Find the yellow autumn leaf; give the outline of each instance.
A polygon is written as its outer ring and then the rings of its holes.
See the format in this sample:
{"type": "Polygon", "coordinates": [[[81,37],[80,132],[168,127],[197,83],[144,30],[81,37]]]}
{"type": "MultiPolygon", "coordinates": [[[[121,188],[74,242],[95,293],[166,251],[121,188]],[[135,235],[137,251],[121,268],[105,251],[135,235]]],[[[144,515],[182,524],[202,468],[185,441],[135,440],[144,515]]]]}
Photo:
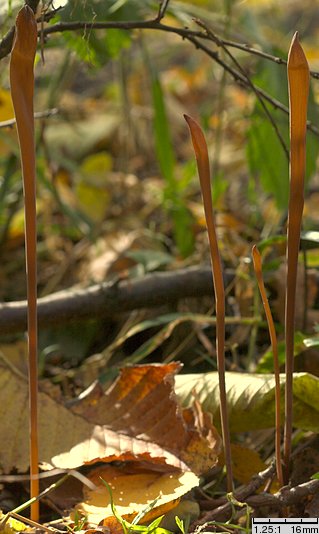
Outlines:
{"type": "Polygon", "coordinates": [[[81,181],[76,187],[76,193],[80,209],[86,215],[93,221],[97,223],[104,219],[109,202],[110,196],[107,190],[102,188],[91,185],[81,181]]]}
{"type": "Polygon", "coordinates": [[[0,121],[4,121],[9,120],[14,118],[14,112],[10,92],[2,88],[0,88],[0,121]]]}
{"type": "MultiPolygon", "coordinates": [[[[10,222],[8,237],[10,239],[14,239],[19,238],[24,236],[25,218],[24,207],[15,212],[10,222]]],[[[46,204],[44,200],[39,199],[36,201],[36,205],[37,215],[43,212],[44,209],[46,209],[46,204]]]]}
{"type": "Polygon", "coordinates": [[[91,219],[96,222],[100,222],[104,218],[111,196],[107,187],[108,182],[107,177],[112,168],[112,157],[106,152],[96,153],[85,158],[80,168],[81,177],[76,184],[76,193],[80,209],[91,219]]]}
{"type": "Polygon", "coordinates": [[[142,518],[142,523],[146,523],[164,514],[178,505],[181,496],[188,492],[199,484],[199,478],[192,472],[177,472],[166,473],[155,471],[138,469],[133,473],[127,468],[119,468],[112,466],[105,466],[95,470],[89,477],[97,486],[97,490],[84,489],[84,502],[77,506],[77,510],[86,515],[89,522],[99,524],[102,520],[106,525],[108,517],[113,517],[108,489],[102,482],[100,476],[110,487],[114,504],[118,513],[125,519],[132,521],[136,514],[140,512],[156,501],[155,506],[142,518]]]}
{"type": "Polygon", "coordinates": [[[277,6],[278,4],[279,3],[275,0],[245,0],[243,4],[243,5],[247,7],[257,8],[270,8],[273,6],[277,6]]]}
{"type": "MultiPolygon", "coordinates": [[[[231,444],[231,448],[233,467],[233,474],[235,479],[242,484],[247,484],[255,474],[260,472],[266,469],[266,464],[262,460],[257,452],[252,449],[243,446],[239,444],[231,444]]],[[[219,459],[219,463],[224,464],[224,458],[223,451],[219,459]]]]}
{"type": "MultiPolygon", "coordinates": [[[[10,92],[0,87],[0,122],[10,120],[14,118],[14,114],[12,102],[10,92]]],[[[0,155],[2,156],[6,155],[12,151],[12,144],[15,133],[12,129],[9,128],[5,129],[6,135],[0,139],[0,155]]]]}
{"type": "Polygon", "coordinates": [[[84,159],[81,165],[80,169],[82,175],[94,185],[99,186],[105,186],[106,182],[106,174],[112,170],[113,164],[112,158],[110,154],[106,152],[100,152],[89,156],[84,159]]]}
{"type": "Polygon", "coordinates": [[[0,357],[2,361],[6,362],[7,365],[14,369],[18,372],[27,377],[28,368],[27,363],[27,342],[24,338],[23,340],[19,340],[13,343],[6,343],[0,344],[0,357]]]}
{"type": "MultiPolygon", "coordinates": [[[[22,532],[28,529],[28,526],[24,523],[14,518],[10,517],[9,517],[2,529],[2,534],[15,534],[19,532],[22,532]]],[[[0,513],[0,522],[3,518],[4,520],[5,515],[1,512],[0,513]]]]}

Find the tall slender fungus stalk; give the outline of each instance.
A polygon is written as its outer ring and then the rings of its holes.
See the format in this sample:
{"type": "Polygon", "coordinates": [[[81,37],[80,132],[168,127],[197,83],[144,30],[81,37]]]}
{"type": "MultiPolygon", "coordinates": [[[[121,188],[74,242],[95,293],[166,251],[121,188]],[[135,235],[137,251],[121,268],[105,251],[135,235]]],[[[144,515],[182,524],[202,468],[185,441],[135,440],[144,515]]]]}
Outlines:
{"type": "Polygon", "coordinates": [[[274,364],[275,386],[275,445],[276,467],[277,477],[281,488],[283,485],[283,476],[281,460],[281,428],[280,405],[280,374],[278,352],[277,338],[274,324],[264,284],[262,272],[262,263],[260,254],[255,244],[252,250],[254,268],[256,277],[266,316],[272,347],[274,364]]]}
{"type": "MultiPolygon", "coordinates": [[[[38,383],[37,360],[37,277],[36,254],[36,187],[35,164],[35,152],[33,106],[34,78],[33,69],[37,43],[37,27],[34,15],[31,9],[26,5],[19,12],[16,19],[15,38],[11,55],[10,72],[11,93],[15,114],[20,147],[25,205],[25,238],[27,285],[28,313],[28,345],[29,367],[30,439],[30,471],[31,479],[30,488],[31,498],[36,497],[39,493],[38,466],[38,430],[37,401],[38,383]]],[[[31,518],[35,521],[39,521],[39,503],[35,502],[31,507],[31,518]]]]}
{"type": "Polygon", "coordinates": [[[203,201],[210,248],[213,278],[216,306],[216,340],[217,362],[219,380],[220,402],[221,421],[227,476],[227,487],[229,492],[233,491],[233,482],[231,453],[226,391],[225,378],[225,295],[222,268],[218,245],[213,212],[211,189],[211,184],[209,160],[207,146],[204,135],[200,127],[190,116],[183,115],[189,127],[197,163],[203,201]]]}
{"type": "Polygon", "coordinates": [[[304,182],[306,158],[306,132],[307,110],[309,87],[309,69],[307,61],[296,32],[292,40],[288,58],[289,109],[290,113],[290,191],[288,213],[287,242],[287,269],[285,315],[286,370],[285,411],[284,446],[284,481],[288,484],[289,476],[289,469],[291,450],[292,425],[293,421],[293,375],[295,306],[298,258],[302,217],[304,202],[304,182]]]}

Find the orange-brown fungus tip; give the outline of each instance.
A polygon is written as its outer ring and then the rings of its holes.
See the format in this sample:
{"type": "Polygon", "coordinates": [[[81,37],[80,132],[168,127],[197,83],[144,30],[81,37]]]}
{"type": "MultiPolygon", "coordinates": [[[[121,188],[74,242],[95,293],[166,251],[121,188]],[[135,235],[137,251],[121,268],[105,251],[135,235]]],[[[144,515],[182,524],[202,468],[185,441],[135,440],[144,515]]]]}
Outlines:
{"type": "Polygon", "coordinates": [[[186,114],[184,114],[184,117],[187,123],[190,125],[197,126],[195,127],[200,128],[199,124],[190,116],[189,116],[186,114]]]}
{"type": "Polygon", "coordinates": [[[34,14],[31,8],[27,5],[24,5],[20,10],[17,15],[16,21],[16,25],[18,28],[23,24],[30,24],[30,23],[36,27],[36,23],[34,14]]]}
{"type": "Polygon", "coordinates": [[[299,41],[299,33],[300,32],[296,31],[295,32],[292,39],[292,43],[296,41],[300,42],[299,41]]]}
{"type": "Polygon", "coordinates": [[[302,47],[299,41],[299,36],[298,32],[295,32],[290,47],[288,57],[288,69],[297,69],[304,68],[308,69],[308,63],[302,47]]]}
{"type": "Polygon", "coordinates": [[[195,128],[198,130],[200,130],[200,127],[196,121],[191,117],[185,114],[184,113],[184,117],[190,129],[195,128]]]}
{"type": "Polygon", "coordinates": [[[34,14],[31,8],[27,5],[23,6],[18,13],[16,20],[16,35],[14,47],[18,47],[20,53],[26,58],[34,59],[35,52],[37,40],[37,25],[34,14]]]}
{"type": "Polygon", "coordinates": [[[256,245],[255,244],[252,248],[253,261],[254,263],[255,269],[259,269],[261,266],[261,258],[260,253],[256,245]]]}
{"type": "Polygon", "coordinates": [[[184,115],[184,117],[189,127],[191,134],[194,146],[195,152],[202,152],[206,147],[206,143],[203,131],[202,130],[200,125],[192,118],[190,116],[184,115]]]}

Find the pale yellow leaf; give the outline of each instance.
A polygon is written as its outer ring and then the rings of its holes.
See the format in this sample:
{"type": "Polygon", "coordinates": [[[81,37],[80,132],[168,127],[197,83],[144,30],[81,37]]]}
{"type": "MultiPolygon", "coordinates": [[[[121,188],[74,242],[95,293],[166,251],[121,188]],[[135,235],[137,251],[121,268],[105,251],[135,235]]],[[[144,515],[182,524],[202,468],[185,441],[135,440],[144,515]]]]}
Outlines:
{"type": "Polygon", "coordinates": [[[197,476],[190,472],[183,473],[179,472],[167,473],[152,472],[147,470],[133,473],[127,472],[126,468],[122,469],[109,466],[101,468],[88,477],[97,485],[97,490],[93,491],[85,487],[84,494],[85,500],[76,508],[88,516],[89,522],[98,523],[112,516],[109,492],[100,480],[100,476],[109,484],[117,511],[121,516],[131,521],[136,514],[143,510],[157,499],[155,508],[143,518],[142,523],[147,522],[165,513],[178,504],[180,497],[199,484],[199,480],[197,476]]]}

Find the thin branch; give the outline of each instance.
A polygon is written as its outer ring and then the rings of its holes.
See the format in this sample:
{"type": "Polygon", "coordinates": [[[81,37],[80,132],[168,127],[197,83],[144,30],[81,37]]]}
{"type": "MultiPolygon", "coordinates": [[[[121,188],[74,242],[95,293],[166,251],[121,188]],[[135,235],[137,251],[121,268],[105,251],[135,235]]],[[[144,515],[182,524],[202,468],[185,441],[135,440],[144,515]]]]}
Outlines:
{"type": "MultiPolygon", "coordinates": [[[[250,484],[238,492],[235,492],[235,497],[238,501],[247,503],[247,504],[255,509],[269,506],[280,510],[298,503],[303,499],[307,498],[319,492],[319,480],[311,480],[307,482],[294,487],[284,486],[281,490],[274,494],[264,492],[254,496],[255,491],[251,491],[247,496],[247,491],[251,489],[250,484]]],[[[191,525],[190,531],[193,532],[196,527],[196,532],[200,532],[204,526],[213,521],[221,521],[229,519],[232,509],[232,504],[228,502],[227,502],[206,513],[197,521],[191,525]]],[[[266,480],[263,480],[259,487],[261,487],[266,480]]]]}
{"type": "MultiPolygon", "coordinates": [[[[190,36],[197,37],[208,40],[213,40],[208,36],[202,32],[185,28],[179,28],[161,24],[162,14],[166,12],[168,6],[169,0],[160,1],[159,14],[156,18],[149,21],[107,21],[103,22],[81,21],[57,23],[44,30],[44,35],[71,30],[73,31],[90,28],[91,29],[125,29],[129,30],[138,29],[157,29],[178,34],[186,39],[190,36]]],[[[224,46],[234,48],[273,62],[280,65],[287,65],[287,61],[283,58],[276,56],[253,47],[247,43],[242,43],[222,38],[210,30],[214,37],[224,46]]],[[[10,53],[12,44],[12,34],[15,28],[11,28],[6,35],[0,42],[0,60],[10,53]],[[8,45],[11,41],[11,46],[8,45]]],[[[49,22],[63,7],[59,7],[55,9],[47,12],[43,16],[45,22],[49,22]]],[[[319,72],[312,70],[309,74],[315,79],[319,79],[319,72]]],[[[41,23],[42,17],[36,20],[41,23]]]]}
{"type": "MultiPolygon", "coordinates": [[[[15,27],[13,26],[6,34],[2,39],[0,42],[0,60],[9,55],[12,49],[15,31],[15,27]]],[[[39,18],[37,18],[37,22],[42,22],[40,21],[49,22],[62,8],[60,7],[58,8],[46,13],[39,18]]],[[[38,32],[39,34],[42,32],[38,32]]]]}
{"type": "MultiPolygon", "coordinates": [[[[44,35],[66,31],[75,31],[89,28],[92,29],[125,29],[129,30],[138,29],[157,29],[178,34],[187,39],[189,36],[198,37],[208,40],[212,39],[203,32],[184,28],[173,27],[161,24],[158,17],[149,21],[101,21],[97,22],[87,21],[74,21],[57,23],[45,29],[44,35]]],[[[214,35],[223,45],[237,49],[257,56],[279,64],[286,65],[287,61],[285,59],[275,56],[253,47],[246,43],[240,43],[225,39],[218,36],[211,30],[214,35]]],[[[8,34],[15,30],[12,28],[4,38],[0,42],[0,59],[6,56],[11,51],[5,42],[8,34]]],[[[63,7],[59,7],[51,11],[46,12],[44,16],[45,22],[49,22],[63,7]]],[[[166,11],[169,1],[162,0],[159,9],[160,14],[166,11]]],[[[311,70],[310,74],[317,79],[319,78],[319,72],[311,70]]],[[[38,21],[41,22],[41,17],[38,21]]]]}
{"type": "MultiPolygon", "coordinates": [[[[34,119],[42,119],[57,115],[59,111],[56,107],[51,109],[45,110],[41,112],[35,112],[34,115],[34,119]]],[[[15,118],[10,120],[2,121],[0,123],[0,129],[14,126],[16,122],[15,118]]]]}
{"type": "Polygon", "coordinates": [[[158,14],[155,20],[158,22],[160,22],[164,17],[170,0],[160,0],[158,14]]]}
{"type": "MultiPolygon", "coordinates": [[[[113,29],[117,28],[129,30],[136,29],[148,29],[161,30],[179,35],[183,38],[194,44],[195,47],[203,51],[217,63],[227,72],[231,75],[235,82],[246,88],[251,89],[250,85],[247,81],[246,77],[229,65],[219,57],[218,52],[212,50],[200,41],[199,38],[209,40],[208,36],[203,32],[169,26],[155,21],[132,21],[128,22],[82,22],[58,23],[50,27],[44,29],[44,35],[48,35],[55,32],[60,31],[86,29],[113,29]]],[[[280,110],[289,116],[289,109],[278,100],[270,96],[267,92],[255,85],[255,92],[275,108],[280,110]]],[[[310,122],[312,121],[307,121],[307,129],[319,137],[319,129],[310,122]]]]}
{"type": "Polygon", "coordinates": [[[8,515],[13,518],[28,524],[36,529],[38,529],[42,531],[47,532],[50,534],[52,534],[56,532],[60,532],[56,529],[52,529],[52,527],[48,527],[21,515],[14,512],[9,512],[8,515]]]}
{"type": "MultiPolygon", "coordinates": [[[[163,31],[176,34],[189,41],[198,49],[202,50],[232,76],[235,82],[248,89],[252,89],[250,85],[242,74],[231,67],[219,57],[218,52],[212,50],[199,40],[202,39],[207,41],[214,42],[205,32],[171,26],[164,24],[155,20],[147,21],[103,21],[98,22],[86,21],[60,22],[39,31],[39,35],[45,37],[51,34],[67,31],[114,29],[133,30],[135,29],[148,30],[146,29],[163,31]]],[[[223,45],[240,49],[256,55],[279,64],[286,64],[285,60],[258,50],[247,45],[218,38],[223,45]]],[[[289,109],[279,101],[260,88],[254,85],[256,93],[275,108],[280,110],[288,115],[289,109]]],[[[14,33],[13,27],[0,42],[0,60],[10,53],[12,45],[14,33]]],[[[319,137],[319,129],[309,121],[307,121],[307,129],[319,137]]],[[[50,20],[56,13],[59,9],[45,14],[44,19],[46,21],[50,20]]],[[[312,70],[311,74],[314,78],[319,79],[319,73],[312,70]]]]}
{"type": "MultiPolygon", "coordinates": [[[[243,51],[257,56],[261,58],[266,59],[281,65],[286,65],[287,61],[283,58],[265,52],[259,49],[250,46],[249,44],[236,42],[220,38],[220,37],[214,34],[219,41],[223,43],[223,45],[243,51]]],[[[315,72],[313,73],[318,77],[319,73],[315,72]]],[[[211,29],[212,34],[213,33],[211,29]]]]}
{"type": "Polygon", "coordinates": [[[228,56],[233,62],[239,71],[245,78],[250,88],[255,94],[274,130],[283,149],[289,163],[289,151],[283,138],[274,119],[257,89],[247,74],[238,61],[228,49],[221,39],[219,39],[201,20],[197,19],[195,21],[200,27],[204,28],[207,33],[215,43],[217,46],[221,47],[228,56]]]}
{"type": "MultiPolygon", "coordinates": [[[[94,491],[97,489],[97,486],[81,472],[74,469],[55,468],[37,474],[34,478],[41,480],[55,477],[62,474],[67,474],[70,476],[72,476],[78,480],[84,485],[94,491]]],[[[11,475],[0,475],[0,481],[3,483],[14,483],[28,481],[32,480],[30,474],[15,474],[11,475]]],[[[14,512],[8,512],[11,514],[14,512]]]]}
{"type": "MultiPolygon", "coordinates": [[[[219,41],[224,46],[238,49],[259,57],[263,59],[266,59],[275,63],[281,65],[287,66],[287,60],[278,56],[273,55],[263,51],[264,50],[257,49],[246,43],[241,43],[221,38],[210,29],[210,32],[214,35],[215,39],[219,41]]],[[[319,79],[319,72],[310,70],[310,76],[315,79],[319,79]]]]}
{"type": "MultiPolygon", "coordinates": [[[[247,485],[234,492],[234,497],[240,502],[247,502],[248,498],[259,490],[267,481],[273,477],[276,471],[275,461],[264,470],[253,476],[247,485]]],[[[213,519],[228,516],[232,506],[227,497],[222,497],[218,499],[208,499],[207,503],[211,509],[189,527],[191,532],[196,528],[196,533],[199,526],[205,524],[213,519]]]]}
{"type": "Polygon", "coordinates": [[[36,14],[38,6],[40,2],[40,0],[26,0],[25,2],[32,10],[34,14],[36,14]]]}
{"type": "MultiPolygon", "coordinates": [[[[217,40],[224,46],[238,49],[257,56],[261,58],[266,59],[280,65],[287,65],[287,61],[283,58],[270,54],[250,46],[249,44],[236,42],[221,38],[211,30],[210,30],[215,39],[205,33],[197,30],[192,30],[188,28],[180,28],[161,23],[157,18],[147,21],[101,21],[97,22],[87,21],[74,21],[58,23],[44,29],[44,35],[48,35],[54,33],[66,31],[71,31],[91,29],[124,29],[128,30],[139,29],[152,29],[165,31],[171,33],[175,33],[186,39],[190,37],[195,37],[214,42],[217,40]]],[[[319,79],[319,71],[310,71],[310,75],[315,79],[319,79]]],[[[47,17],[51,16],[49,11],[47,17]]],[[[54,16],[56,12],[50,18],[54,16]]]]}
{"type": "MultiPolygon", "coordinates": [[[[231,67],[220,58],[217,52],[213,51],[203,44],[197,39],[193,37],[187,37],[188,40],[194,44],[196,48],[201,49],[233,77],[234,81],[243,87],[250,88],[249,83],[248,85],[246,78],[242,74],[231,67]]],[[[255,85],[255,91],[270,104],[276,109],[279,109],[287,115],[289,115],[289,109],[283,104],[278,100],[270,96],[267,92],[255,85]]],[[[319,128],[315,127],[308,119],[307,124],[307,129],[313,133],[317,136],[319,136],[319,128]]]]}
{"type": "Polygon", "coordinates": [[[15,32],[15,27],[12,27],[6,34],[2,39],[0,43],[0,60],[8,55],[9,55],[12,49],[15,32]]]}

